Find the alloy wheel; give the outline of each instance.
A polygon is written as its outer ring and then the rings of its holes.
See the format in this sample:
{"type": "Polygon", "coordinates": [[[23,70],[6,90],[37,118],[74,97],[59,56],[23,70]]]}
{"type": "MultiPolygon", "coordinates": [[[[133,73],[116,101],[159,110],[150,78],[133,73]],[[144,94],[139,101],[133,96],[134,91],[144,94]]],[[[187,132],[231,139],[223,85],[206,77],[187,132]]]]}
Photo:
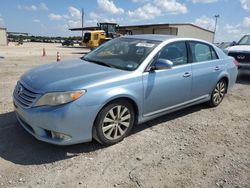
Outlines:
{"type": "Polygon", "coordinates": [[[225,82],[223,81],[219,81],[221,82],[218,82],[214,90],[213,95],[213,100],[215,104],[219,104],[222,100],[225,94],[226,88],[225,82]]]}
{"type": "Polygon", "coordinates": [[[123,136],[126,132],[130,125],[131,118],[131,114],[128,108],[119,104],[108,111],[103,120],[102,127],[103,134],[107,139],[111,140],[115,140],[123,136]]]}

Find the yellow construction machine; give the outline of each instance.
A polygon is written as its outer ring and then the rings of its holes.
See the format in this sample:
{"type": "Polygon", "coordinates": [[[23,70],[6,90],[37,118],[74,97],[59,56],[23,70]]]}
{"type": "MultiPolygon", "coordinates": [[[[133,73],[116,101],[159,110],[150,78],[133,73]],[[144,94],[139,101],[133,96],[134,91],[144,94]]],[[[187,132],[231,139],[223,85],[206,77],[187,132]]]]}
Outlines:
{"type": "Polygon", "coordinates": [[[109,40],[118,36],[117,31],[117,27],[119,26],[115,23],[98,23],[96,29],[98,30],[89,31],[85,31],[84,33],[83,44],[84,44],[91,49],[93,49],[97,47],[103,43],[109,40]]]}
{"type": "Polygon", "coordinates": [[[125,34],[131,34],[132,32],[127,29],[123,29],[118,27],[120,26],[115,23],[110,23],[104,22],[106,23],[97,23],[97,27],[92,27],[76,28],[69,29],[72,31],[84,31],[83,40],[81,44],[92,49],[93,49],[99,46],[105,42],[107,41],[125,34]]]}

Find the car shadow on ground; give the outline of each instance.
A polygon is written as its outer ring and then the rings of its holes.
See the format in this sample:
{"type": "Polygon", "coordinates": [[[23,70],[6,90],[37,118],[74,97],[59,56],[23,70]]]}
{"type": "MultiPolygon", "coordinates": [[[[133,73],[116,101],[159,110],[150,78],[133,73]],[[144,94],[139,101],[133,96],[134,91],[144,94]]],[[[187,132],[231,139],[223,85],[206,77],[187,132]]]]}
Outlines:
{"type": "Polygon", "coordinates": [[[10,113],[0,114],[0,158],[10,161],[16,164],[26,165],[39,164],[44,164],[66,159],[71,158],[78,155],[82,153],[89,153],[97,150],[103,148],[101,145],[94,141],[87,143],[70,146],[58,146],[50,144],[45,143],[37,140],[23,129],[18,123],[14,112],[8,112],[10,113]]]}
{"type": "MultiPolygon", "coordinates": [[[[14,112],[8,112],[10,113],[0,114],[0,157],[3,159],[19,165],[35,165],[51,163],[57,161],[64,160],[79,155],[83,153],[87,153],[91,155],[91,153],[100,149],[106,149],[95,141],[87,143],[80,144],[69,146],[58,146],[50,144],[45,143],[37,140],[27,133],[18,123],[14,112]]],[[[172,120],[200,110],[206,108],[206,105],[197,105],[192,107],[181,110],[158,118],[143,124],[135,126],[131,134],[135,134],[146,129],[154,126],[160,123],[172,120]]]]}
{"type": "Polygon", "coordinates": [[[246,70],[242,70],[240,69],[238,73],[237,82],[239,84],[250,85],[250,69],[246,70]]]}
{"type": "Polygon", "coordinates": [[[204,104],[200,104],[196,105],[186,108],[176,111],[166,115],[164,115],[149,121],[134,127],[131,134],[135,134],[148,128],[151,128],[162,123],[176,119],[187,115],[190,114],[197,112],[203,109],[209,108],[209,106],[207,104],[203,103],[204,104]]]}

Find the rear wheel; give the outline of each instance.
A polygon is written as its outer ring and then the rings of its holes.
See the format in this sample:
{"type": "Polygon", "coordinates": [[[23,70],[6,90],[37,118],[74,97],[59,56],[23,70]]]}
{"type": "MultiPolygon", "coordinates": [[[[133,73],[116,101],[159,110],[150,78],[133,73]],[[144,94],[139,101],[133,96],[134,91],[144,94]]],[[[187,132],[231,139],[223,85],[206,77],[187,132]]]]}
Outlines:
{"type": "Polygon", "coordinates": [[[223,79],[219,81],[216,85],[211,95],[211,98],[209,102],[209,105],[212,107],[218,106],[222,101],[226,93],[227,85],[227,81],[226,83],[225,79],[223,79]]]}
{"type": "Polygon", "coordinates": [[[116,101],[111,103],[102,109],[99,113],[96,120],[95,127],[96,135],[97,139],[101,144],[106,145],[111,145],[121,141],[125,137],[128,135],[134,123],[135,115],[133,107],[130,103],[125,100],[120,100],[122,101],[116,101]]]}

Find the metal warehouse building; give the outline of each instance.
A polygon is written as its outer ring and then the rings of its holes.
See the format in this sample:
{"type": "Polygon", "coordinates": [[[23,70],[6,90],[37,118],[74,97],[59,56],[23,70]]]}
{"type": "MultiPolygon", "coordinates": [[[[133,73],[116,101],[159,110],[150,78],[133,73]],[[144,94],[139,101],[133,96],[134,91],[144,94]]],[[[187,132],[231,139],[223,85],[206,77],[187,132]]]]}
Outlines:
{"type": "Polygon", "coordinates": [[[4,46],[7,45],[7,35],[6,28],[0,28],[0,46],[4,46]]]}
{"type": "MultiPolygon", "coordinates": [[[[138,34],[157,34],[174,35],[180,37],[185,37],[196,38],[208,41],[209,42],[213,42],[214,32],[195,25],[190,23],[179,23],[177,24],[155,24],[141,25],[121,26],[118,27],[118,30],[126,30],[131,31],[133,35],[138,34]]],[[[92,30],[96,30],[99,28],[95,26],[95,27],[74,28],[69,29],[72,31],[92,30]]]]}
{"type": "Polygon", "coordinates": [[[133,35],[136,34],[159,34],[174,35],[180,37],[187,37],[196,38],[208,41],[209,42],[213,42],[213,40],[214,32],[211,31],[195,25],[190,23],[186,23],[182,24],[159,24],[141,25],[125,26],[121,26],[119,27],[123,29],[127,29],[131,30],[133,35]]]}

